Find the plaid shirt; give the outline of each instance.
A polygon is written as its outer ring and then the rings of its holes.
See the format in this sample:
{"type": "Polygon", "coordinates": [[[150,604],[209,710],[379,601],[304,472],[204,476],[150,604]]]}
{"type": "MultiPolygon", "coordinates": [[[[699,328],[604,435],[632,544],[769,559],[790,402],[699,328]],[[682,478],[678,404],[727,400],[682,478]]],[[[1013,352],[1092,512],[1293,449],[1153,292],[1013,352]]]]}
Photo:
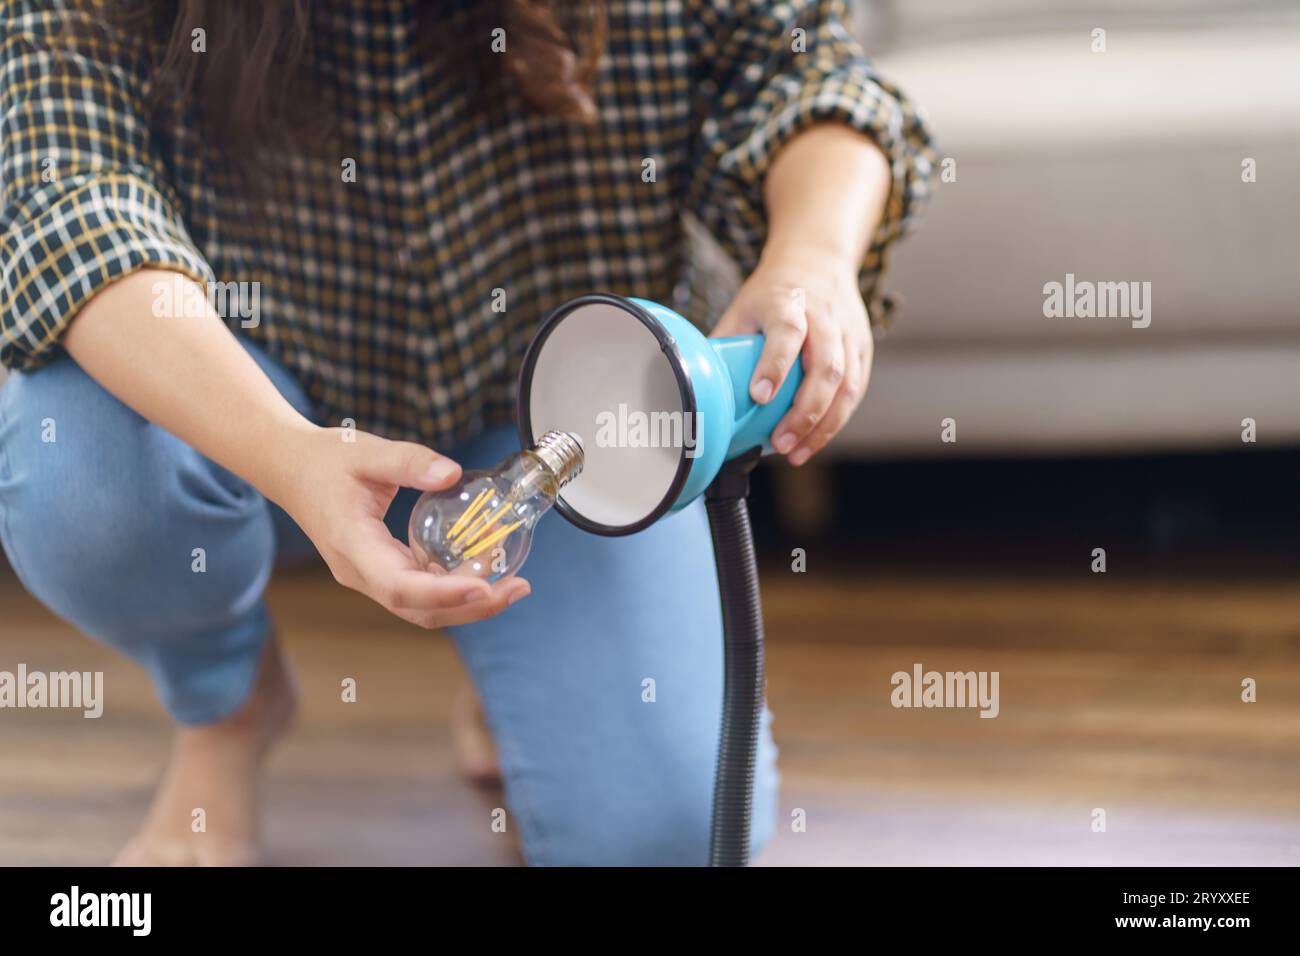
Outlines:
{"type": "MultiPolygon", "coordinates": [[[[843,24],[843,3],[830,0],[613,0],[609,6],[608,43],[593,87],[600,117],[592,128],[533,114],[511,89],[492,114],[470,108],[465,80],[424,54],[415,34],[417,0],[318,0],[313,9],[315,66],[336,97],[339,148],[278,157],[261,201],[245,197],[201,142],[193,115],[183,113],[166,129],[150,128],[144,117],[151,66],[159,51],[142,38],[79,38],[68,70],[56,64],[63,3],[0,0],[0,360],[10,368],[35,369],[55,355],[61,332],[98,289],[143,266],[174,270],[205,284],[255,283],[261,305],[255,322],[227,311],[227,322],[262,345],[300,379],[325,423],[353,419],[357,427],[391,437],[444,445],[513,419],[515,380],[523,351],[541,318],[567,298],[596,290],[642,296],[689,309],[690,273],[682,213],[694,213],[746,273],[756,263],[766,231],[760,183],[777,149],[801,129],[818,120],[837,120],[870,135],[892,161],[894,181],[884,220],[862,267],[863,292],[879,318],[877,287],[889,245],[915,215],[927,191],[933,155],[925,129],[910,103],[872,70],[843,24]],[[345,181],[345,160],[355,160],[355,181],[345,181]]],[[[491,42],[464,35],[467,1],[446,4],[447,43],[491,42]]]]}

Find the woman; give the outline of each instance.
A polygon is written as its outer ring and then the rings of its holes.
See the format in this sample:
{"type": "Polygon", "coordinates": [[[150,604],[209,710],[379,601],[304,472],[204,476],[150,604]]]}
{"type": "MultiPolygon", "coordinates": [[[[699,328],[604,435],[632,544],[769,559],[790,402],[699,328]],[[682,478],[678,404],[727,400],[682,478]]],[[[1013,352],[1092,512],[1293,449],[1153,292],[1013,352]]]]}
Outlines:
{"type": "MultiPolygon", "coordinates": [[[[678,303],[687,276],[681,213],[696,214],[749,275],[713,334],[766,333],[750,394],[766,402],[797,360],[808,376],[773,443],[797,466],[840,430],[865,392],[873,350],[868,320],[886,251],[922,200],[931,163],[927,138],[908,102],[873,73],[848,35],[835,1],[609,3],[232,0],[0,0],[0,246],[4,365],[17,372],[0,395],[0,536],[22,583],[54,612],[145,666],[178,727],[172,761],[144,825],[118,863],[235,864],[258,859],[256,786],[261,764],[293,714],[294,686],[261,597],[274,560],[306,536],[339,580],[421,628],[452,627],[498,747],[508,804],[529,863],[704,863],[720,692],[720,621],[705,518],[698,505],[624,540],[589,537],[557,519],[541,525],[525,579],[485,583],[420,572],[399,537],[415,494],[451,485],[465,466],[486,466],[512,447],[513,386],[523,350],[541,317],[572,295],[603,290],[678,303]],[[191,834],[191,810],[206,809],[207,833],[191,834]],[[643,677],[656,678],[658,702],[641,701],[643,677]]],[[[775,812],[774,748],[765,730],[756,789],[756,845],[770,832],[775,812]]]]}

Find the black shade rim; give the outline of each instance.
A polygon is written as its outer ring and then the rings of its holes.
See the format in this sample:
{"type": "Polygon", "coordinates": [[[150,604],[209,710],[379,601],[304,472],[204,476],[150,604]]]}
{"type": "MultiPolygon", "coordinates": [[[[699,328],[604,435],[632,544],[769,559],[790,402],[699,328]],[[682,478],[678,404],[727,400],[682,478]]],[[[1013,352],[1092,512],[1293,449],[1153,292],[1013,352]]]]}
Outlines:
{"type": "MultiPolygon", "coordinates": [[[[525,354],[519,377],[517,396],[517,427],[522,447],[529,448],[535,443],[531,422],[530,390],[535,367],[544,343],[563,319],[578,307],[591,304],[613,305],[631,314],[650,330],[668,359],[678,383],[684,413],[694,417],[697,411],[694,390],[676,341],[645,309],[626,298],[608,293],[590,293],[567,301],[552,312],[540,325],[525,354]]],[[[667,513],[676,501],[689,476],[691,463],[683,447],[674,477],[666,494],[651,512],[632,524],[616,526],[590,520],[579,513],[559,496],[554,507],[571,523],[588,532],[608,537],[625,536],[643,530],[667,513]]]]}

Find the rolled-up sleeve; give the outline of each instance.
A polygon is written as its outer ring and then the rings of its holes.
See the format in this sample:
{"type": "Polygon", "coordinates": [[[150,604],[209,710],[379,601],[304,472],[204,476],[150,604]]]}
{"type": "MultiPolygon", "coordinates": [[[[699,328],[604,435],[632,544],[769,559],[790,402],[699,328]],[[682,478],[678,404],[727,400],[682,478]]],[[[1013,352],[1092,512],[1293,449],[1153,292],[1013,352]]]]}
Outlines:
{"type": "Polygon", "coordinates": [[[892,304],[879,293],[891,245],[914,223],[927,198],[936,154],[927,128],[915,105],[901,91],[877,74],[845,26],[846,14],[842,0],[689,0],[692,68],[696,87],[687,209],[695,213],[746,274],[755,266],[767,232],[762,187],[767,170],[781,146],[806,127],[822,121],[839,121],[869,136],[890,160],[892,184],[883,217],[862,263],[861,285],[874,322],[886,322],[892,304]]]}
{"type": "Polygon", "coordinates": [[[187,234],[161,164],[152,149],[143,95],[145,76],[138,52],[75,21],[76,43],[67,40],[63,16],[31,3],[0,0],[0,363],[19,370],[37,367],[51,359],[63,331],[85,304],[105,286],[143,266],[179,271],[206,285],[212,278],[212,271],[187,234]]]}

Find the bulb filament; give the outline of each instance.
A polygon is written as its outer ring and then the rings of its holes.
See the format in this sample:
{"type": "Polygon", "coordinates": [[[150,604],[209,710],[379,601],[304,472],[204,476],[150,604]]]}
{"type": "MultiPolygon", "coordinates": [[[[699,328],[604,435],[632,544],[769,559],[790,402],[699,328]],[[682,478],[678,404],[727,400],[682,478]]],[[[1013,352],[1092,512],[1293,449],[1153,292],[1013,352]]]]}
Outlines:
{"type": "Polygon", "coordinates": [[[514,565],[505,571],[493,565],[498,574],[513,573],[528,552],[532,528],[539,516],[553,505],[560,489],[582,471],[583,449],[576,436],[554,431],[545,433],[533,447],[507,457],[493,470],[468,474],[458,488],[426,493],[414,508],[409,524],[413,551],[424,566],[436,565],[448,574],[470,560],[475,573],[483,570],[475,560],[509,540],[507,560],[514,565]],[[468,501],[458,514],[454,511],[468,501]]]}
{"type": "Polygon", "coordinates": [[[490,548],[523,524],[522,520],[501,526],[501,519],[512,507],[515,502],[515,494],[509,495],[497,509],[491,510],[487,508],[494,489],[489,488],[482,490],[448,532],[448,542],[454,551],[466,560],[474,557],[490,548]]]}

